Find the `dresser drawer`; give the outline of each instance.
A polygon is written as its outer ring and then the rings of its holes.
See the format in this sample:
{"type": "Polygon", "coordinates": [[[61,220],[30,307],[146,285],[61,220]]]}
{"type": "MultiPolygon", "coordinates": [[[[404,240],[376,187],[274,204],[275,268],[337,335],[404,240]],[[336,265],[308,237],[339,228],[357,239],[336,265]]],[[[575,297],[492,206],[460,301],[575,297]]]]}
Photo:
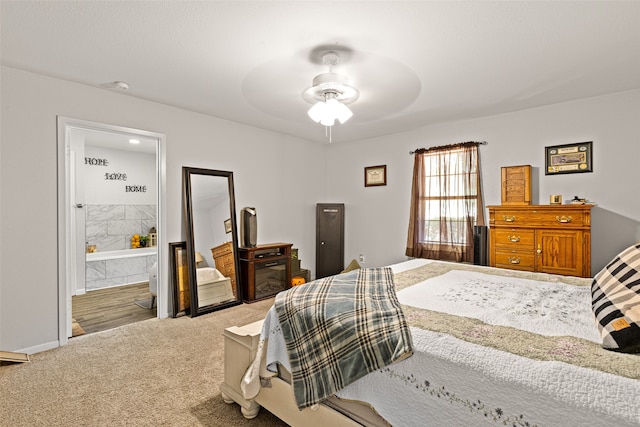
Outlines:
{"type": "Polygon", "coordinates": [[[232,269],[235,265],[233,256],[231,255],[227,255],[222,257],[216,258],[216,265],[219,265],[226,269],[232,269]]]}
{"type": "Polygon", "coordinates": [[[533,250],[535,243],[535,230],[531,229],[495,229],[495,244],[496,248],[514,250],[522,249],[525,250],[533,250]]]}
{"type": "Polygon", "coordinates": [[[211,247],[211,252],[214,259],[228,254],[232,254],[233,252],[232,245],[230,241],[219,246],[212,248],[211,247]]]}
{"type": "Polygon", "coordinates": [[[495,266],[503,268],[516,269],[530,271],[534,271],[535,265],[535,256],[533,252],[519,251],[495,251],[495,266]]]}
{"type": "Polygon", "coordinates": [[[522,226],[539,228],[540,227],[563,228],[584,227],[585,217],[584,212],[580,210],[562,210],[564,209],[550,210],[500,210],[495,212],[495,226],[507,226],[518,227],[522,226]]]}

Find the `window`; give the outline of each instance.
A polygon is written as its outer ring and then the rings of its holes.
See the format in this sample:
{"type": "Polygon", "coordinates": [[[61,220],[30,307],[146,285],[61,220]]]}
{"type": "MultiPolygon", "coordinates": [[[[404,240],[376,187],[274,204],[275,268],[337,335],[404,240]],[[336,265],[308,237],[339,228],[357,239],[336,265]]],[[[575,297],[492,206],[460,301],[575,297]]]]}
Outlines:
{"type": "Polygon", "coordinates": [[[473,262],[473,225],[484,225],[484,208],[482,200],[478,143],[471,142],[423,150],[417,150],[415,154],[410,220],[406,255],[414,257],[438,259],[462,262],[473,262]]]}

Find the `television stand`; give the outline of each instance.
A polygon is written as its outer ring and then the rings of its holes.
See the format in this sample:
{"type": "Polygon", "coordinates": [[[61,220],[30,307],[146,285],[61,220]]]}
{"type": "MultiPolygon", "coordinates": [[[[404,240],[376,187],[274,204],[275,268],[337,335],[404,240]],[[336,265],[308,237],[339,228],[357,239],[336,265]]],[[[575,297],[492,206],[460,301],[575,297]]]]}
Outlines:
{"type": "Polygon", "coordinates": [[[243,297],[244,302],[252,302],[267,298],[291,287],[291,250],[292,244],[288,243],[259,244],[255,247],[239,247],[240,273],[243,297]]]}

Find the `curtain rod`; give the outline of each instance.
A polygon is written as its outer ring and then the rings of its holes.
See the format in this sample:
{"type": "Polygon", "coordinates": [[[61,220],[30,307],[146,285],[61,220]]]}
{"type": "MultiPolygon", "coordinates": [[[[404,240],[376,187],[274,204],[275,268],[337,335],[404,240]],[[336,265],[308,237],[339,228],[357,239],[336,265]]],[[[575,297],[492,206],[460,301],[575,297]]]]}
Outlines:
{"type": "MultiPolygon", "coordinates": [[[[415,152],[419,150],[423,150],[427,151],[434,148],[440,148],[444,147],[453,146],[461,144],[465,144],[463,143],[459,143],[455,144],[452,144],[443,146],[431,147],[427,149],[426,148],[422,148],[411,151],[408,153],[411,155],[415,154],[415,152]]],[[[475,142],[479,145],[488,145],[488,142],[486,141],[478,141],[480,142],[475,142]]]]}

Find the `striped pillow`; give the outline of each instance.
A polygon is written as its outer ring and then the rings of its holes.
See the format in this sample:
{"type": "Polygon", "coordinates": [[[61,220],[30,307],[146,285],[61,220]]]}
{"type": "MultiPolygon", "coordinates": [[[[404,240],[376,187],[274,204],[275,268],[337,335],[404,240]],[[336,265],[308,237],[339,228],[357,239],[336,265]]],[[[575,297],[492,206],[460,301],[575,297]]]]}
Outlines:
{"type": "Polygon", "coordinates": [[[629,353],[640,353],[640,243],[628,248],[619,254],[604,268],[595,276],[592,285],[592,309],[603,340],[602,347],[614,351],[629,353]]]}

